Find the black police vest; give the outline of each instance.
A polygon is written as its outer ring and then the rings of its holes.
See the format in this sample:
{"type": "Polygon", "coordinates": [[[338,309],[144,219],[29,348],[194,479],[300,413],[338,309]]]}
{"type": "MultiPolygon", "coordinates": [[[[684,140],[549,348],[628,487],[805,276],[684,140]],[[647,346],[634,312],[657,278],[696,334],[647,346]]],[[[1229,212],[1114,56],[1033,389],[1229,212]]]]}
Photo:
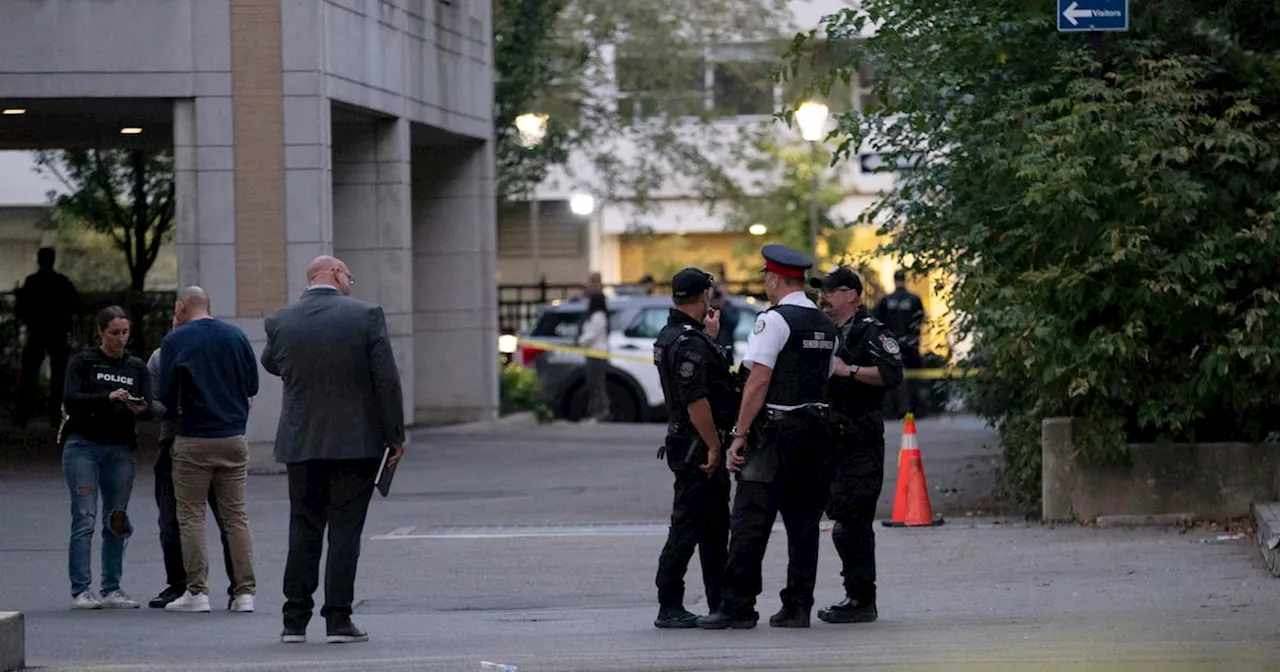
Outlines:
{"type": "Polygon", "coordinates": [[[654,362],[659,372],[661,385],[668,413],[669,427],[681,426],[684,432],[696,431],[688,426],[687,407],[680,403],[675,392],[674,382],[678,373],[675,366],[675,353],[678,348],[687,346],[683,341],[693,338],[702,339],[715,359],[702,363],[707,369],[708,400],[717,426],[731,426],[735,409],[731,378],[728,372],[728,362],[721,357],[719,346],[705,333],[690,325],[668,324],[660,333],[654,344],[654,362]]]}
{"type": "Polygon", "coordinates": [[[778,313],[790,327],[790,336],[778,356],[765,403],[783,406],[789,406],[827,401],[827,381],[830,374],[831,361],[837,343],[838,329],[828,317],[817,309],[794,305],[783,305],[769,309],[778,313]]]}
{"type": "MultiPolygon", "coordinates": [[[[880,412],[884,396],[890,387],[860,384],[848,378],[831,377],[829,385],[829,400],[834,410],[852,419],[880,412]]],[[[868,345],[887,329],[883,324],[862,312],[849,321],[841,330],[841,343],[838,353],[844,362],[862,367],[877,365],[868,351],[868,345]]]]}

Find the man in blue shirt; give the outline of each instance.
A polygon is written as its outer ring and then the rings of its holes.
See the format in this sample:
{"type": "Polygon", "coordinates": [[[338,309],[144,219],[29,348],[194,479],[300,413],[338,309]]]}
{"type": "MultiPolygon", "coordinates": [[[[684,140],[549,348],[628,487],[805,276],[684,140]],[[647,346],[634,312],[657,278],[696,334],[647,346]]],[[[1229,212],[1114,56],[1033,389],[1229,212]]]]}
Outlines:
{"type": "Polygon", "coordinates": [[[233,571],[233,597],[229,606],[232,612],[253,612],[256,589],[253,567],[251,535],[245,511],[245,480],[248,464],[248,445],[245,434],[251,398],[259,392],[256,356],[246,335],[239,328],[210,316],[210,301],[203,289],[192,286],[179,292],[174,314],[185,323],[162,340],[160,396],[170,418],[177,416],[178,432],[172,451],[173,477],[187,589],[185,594],[164,607],[169,612],[210,612],[207,580],[208,562],[205,544],[205,506],[211,486],[222,518],[233,571]]]}

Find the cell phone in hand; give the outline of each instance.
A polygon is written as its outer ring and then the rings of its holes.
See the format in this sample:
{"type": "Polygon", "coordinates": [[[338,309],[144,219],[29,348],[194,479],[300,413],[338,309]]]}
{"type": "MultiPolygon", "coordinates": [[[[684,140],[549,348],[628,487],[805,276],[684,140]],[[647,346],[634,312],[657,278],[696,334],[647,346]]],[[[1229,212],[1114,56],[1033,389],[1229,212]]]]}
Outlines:
{"type": "Polygon", "coordinates": [[[142,403],[146,400],[142,397],[130,394],[127,398],[129,402],[138,403],[142,403]]]}

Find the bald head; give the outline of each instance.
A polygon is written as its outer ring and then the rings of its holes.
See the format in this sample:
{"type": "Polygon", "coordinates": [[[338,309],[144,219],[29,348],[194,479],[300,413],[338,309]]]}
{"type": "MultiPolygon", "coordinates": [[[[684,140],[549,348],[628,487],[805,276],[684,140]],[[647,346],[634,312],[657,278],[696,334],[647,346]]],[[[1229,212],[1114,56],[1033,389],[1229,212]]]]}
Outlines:
{"type": "Polygon", "coordinates": [[[174,317],[175,326],[189,322],[193,320],[211,317],[210,308],[210,300],[208,294],[200,286],[189,286],[180,290],[177,295],[177,299],[175,304],[174,317]]]}
{"type": "Polygon", "coordinates": [[[321,255],[308,264],[307,271],[307,286],[328,285],[335,287],[344,294],[351,294],[352,277],[346,264],[339,259],[328,255],[321,255]]]}

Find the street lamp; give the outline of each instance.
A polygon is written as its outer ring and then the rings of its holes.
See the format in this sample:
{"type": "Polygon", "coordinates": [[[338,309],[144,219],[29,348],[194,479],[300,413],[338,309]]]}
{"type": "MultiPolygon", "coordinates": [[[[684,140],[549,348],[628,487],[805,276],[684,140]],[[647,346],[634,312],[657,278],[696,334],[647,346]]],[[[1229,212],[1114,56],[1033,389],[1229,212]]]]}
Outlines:
{"type": "Polygon", "coordinates": [[[754,236],[762,236],[767,233],[768,229],[766,225],[760,223],[756,223],[751,225],[748,230],[749,233],[754,236]]]}
{"type": "Polygon", "coordinates": [[[569,203],[570,209],[575,215],[582,216],[589,216],[594,212],[595,206],[595,199],[590,194],[582,193],[576,193],[571,196],[569,203]]]}
{"type": "Polygon", "coordinates": [[[803,139],[811,144],[812,166],[812,180],[810,200],[810,223],[811,255],[813,263],[817,265],[818,219],[818,199],[819,179],[818,160],[819,162],[818,145],[826,135],[826,123],[829,110],[825,104],[815,101],[806,101],[798,107],[794,114],[803,139]]]}
{"type": "MultiPolygon", "coordinates": [[[[519,134],[519,141],[522,147],[532,150],[542,143],[547,131],[548,114],[525,113],[516,117],[515,124],[519,134]]],[[[536,283],[541,283],[540,251],[539,208],[535,184],[530,187],[529,201],[530,205],[529,223],[530,227],[530,241],[532,250],[533,277],[536,283]]]]}

